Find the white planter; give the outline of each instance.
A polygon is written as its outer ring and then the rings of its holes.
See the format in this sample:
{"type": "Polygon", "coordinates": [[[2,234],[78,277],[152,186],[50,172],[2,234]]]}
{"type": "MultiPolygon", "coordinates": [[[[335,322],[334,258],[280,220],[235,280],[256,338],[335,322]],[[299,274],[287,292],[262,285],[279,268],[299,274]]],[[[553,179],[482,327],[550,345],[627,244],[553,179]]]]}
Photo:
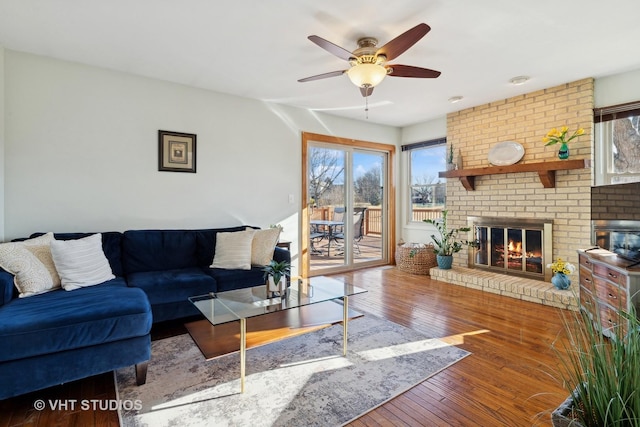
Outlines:
{"type": "Polygon", "coordinates": [[[268,281],[267,285],[269,294],[270,293],[274,293],[275,292],[280,293],[286,289],[286,277],[284,276],[281,277],[278,283],[275,283],[273,276],[268,276],[268,281]]]}

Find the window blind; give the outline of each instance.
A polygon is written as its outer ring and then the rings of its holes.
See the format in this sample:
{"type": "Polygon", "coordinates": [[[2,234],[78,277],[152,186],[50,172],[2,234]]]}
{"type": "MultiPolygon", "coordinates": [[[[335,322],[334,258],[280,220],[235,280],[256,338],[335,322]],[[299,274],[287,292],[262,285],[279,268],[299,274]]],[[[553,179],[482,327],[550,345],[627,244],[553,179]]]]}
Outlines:
{"type": "Polygon", "coordinates": [[[640,101],[637,101],[628,103],[605,107],[599,108],[594,108],[594,122],[597,123],[609,121],[628,117],[640,115],[640,101]]]}
{"type": "Polygon", "coordinates": [[[413,143],[407,144],[401,146],[401,151],[408,151],[421,148],[433,146],[437,145],[446,144],[447,140],[446,137],[442,138],[413,143]]]}

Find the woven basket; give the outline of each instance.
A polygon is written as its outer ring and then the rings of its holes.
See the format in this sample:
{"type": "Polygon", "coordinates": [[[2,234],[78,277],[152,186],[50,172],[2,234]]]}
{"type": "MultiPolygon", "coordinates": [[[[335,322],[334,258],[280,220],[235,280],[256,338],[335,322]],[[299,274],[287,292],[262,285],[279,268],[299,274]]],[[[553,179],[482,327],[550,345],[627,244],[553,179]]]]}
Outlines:
{"type": "Polygon", "coordinates": [[[426,245],[422,244],[407,244],[405,243],[397,245],[395,257],[397,267],[402,271],[407,272],[412,274],[429,275],[429,269],[437,265],[433,244],[426,245]]]}

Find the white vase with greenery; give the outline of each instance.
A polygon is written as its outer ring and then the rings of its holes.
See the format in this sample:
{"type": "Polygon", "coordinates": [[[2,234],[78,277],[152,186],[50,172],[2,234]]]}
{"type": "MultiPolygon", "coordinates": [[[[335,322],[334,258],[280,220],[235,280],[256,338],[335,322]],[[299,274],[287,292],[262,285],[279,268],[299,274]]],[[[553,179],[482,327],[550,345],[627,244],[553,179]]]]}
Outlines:
{"type": "Polygon", "coordinates": [[[290,276],[291,265],[286,261],[277,262],[279,261],[272,260],[269,264],[261,269],[264,273],[264,277],[267,282],[267,289],[271,296],[279,296],[287,287],[287,277],[290,276]]]}

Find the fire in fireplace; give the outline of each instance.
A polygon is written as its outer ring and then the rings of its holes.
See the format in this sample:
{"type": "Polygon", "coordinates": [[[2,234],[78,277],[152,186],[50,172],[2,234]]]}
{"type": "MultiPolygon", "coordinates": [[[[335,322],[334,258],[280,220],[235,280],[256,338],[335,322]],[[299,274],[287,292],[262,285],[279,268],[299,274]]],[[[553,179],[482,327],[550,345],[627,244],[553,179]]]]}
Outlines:
{"type": "Polygon", "coordinates": [[[474,238],[478,244],[477,247],[469,250],[469,266],[473,268],[482,268],[508,274],[518,275],[545,280],[550,280],[550,273],[546,267],[546,260],[552,258],[552,220],[526,219],[513,219],[493,217],[468,217],[468,223],[474,238]]]}

